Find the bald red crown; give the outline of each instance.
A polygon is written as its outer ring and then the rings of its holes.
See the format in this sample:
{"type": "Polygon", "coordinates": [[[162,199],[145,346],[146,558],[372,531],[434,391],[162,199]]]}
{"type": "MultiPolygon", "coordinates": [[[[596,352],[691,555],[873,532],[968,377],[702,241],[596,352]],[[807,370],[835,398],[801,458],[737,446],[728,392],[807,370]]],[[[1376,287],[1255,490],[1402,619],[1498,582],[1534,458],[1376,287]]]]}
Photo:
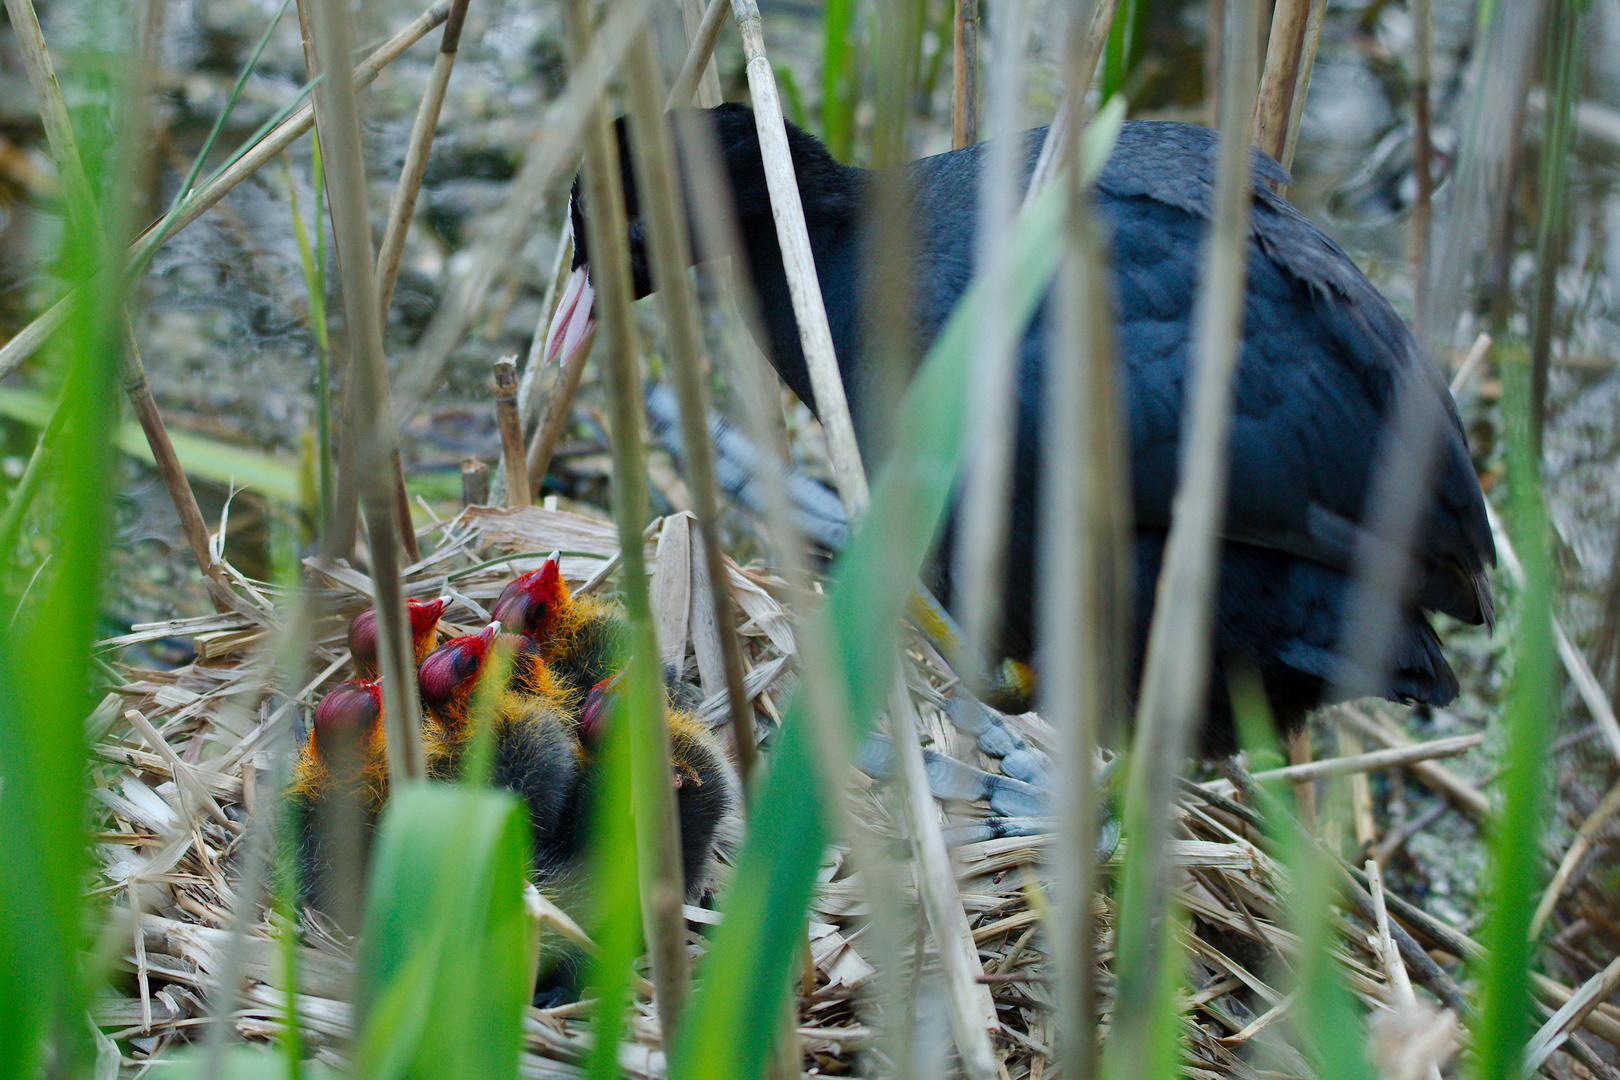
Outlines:
{"type": "Polygon", "coordinates": [[[599,748],[606,736],[613,711],[616,707],[618,691],[622,672],[597,682],[589,691],[581,708],[579,720],[579,736],[583,745],[592,750],[599,748]]]}
{"type": "MultiPolygon", "coordinates": [[[[376,670],[378,651],[376,632],[376,612],[374,608],[366,608],[357,614],[349,624],[348,643],[357,668],[364,670],[376,670]]],[[[417,654],[431,640],[442,613],[450,600],[447,596],[425,601],[408,599],[406,603],[414,650],[417,654]]]]}
{"type": "Polygon", "coordinates": [[[492,618],[500,622],[506,630],[527,635],[541,642],[549,637],[559,611],[570,599],[569,591],[561,576],[558,556],[553,554],[537,569],[518,576],[506,586],[491,611],[492,618]]]}
{"type": "Polygon", "coordinates": [[[312,733],[316,752],[329,756],[339,747],[357,745],[379,727],[382,711],[382,694],[380,681],[345,681],[327,693],[316,706],[312,733]]]}
{"type": "Polygon", "coordinates": [[[429,706],[444,705],[465,687],[470,690],[470,683],[482,670],[488,656],[491,645],[499,629],[499,624],[493,622],[479,632],[455,638],[435,650],[424,659],[418,672],[419,690],[422,701],[429,706]]]}

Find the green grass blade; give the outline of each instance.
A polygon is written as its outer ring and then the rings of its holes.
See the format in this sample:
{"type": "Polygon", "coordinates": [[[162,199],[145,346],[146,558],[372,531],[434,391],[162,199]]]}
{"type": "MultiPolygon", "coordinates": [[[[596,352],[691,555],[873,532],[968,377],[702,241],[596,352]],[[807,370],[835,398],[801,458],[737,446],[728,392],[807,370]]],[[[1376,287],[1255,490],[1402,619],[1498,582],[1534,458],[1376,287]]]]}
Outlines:
{"type": "MultiPolygon", "coordinates": [[[[253,489],[274,500],[294,505],[298,500],[298,471],[296,465],[278,460],[262,453],[204,437],[170,429],[171,440],[187,474],[223,484],[253,489]]],[[[41,428],[49,423],[53,407],[51,399],[36,392],[0,387],[0,415],[41,428]]],[[[114,426],[114,417],[108,414],[98,432],[115,431],[117,449],[151,464],[153,460],[149,444],[137,422],[129,421],[114,426]]],[[[58,467],[66,468],[67,456],[58,456],[58,467]]],[[[65,451],[58,448],[57,455],[64,455],[65,451]]]]}
{"type": "MultiPolygon", "coordinates": [[[[804,930],[805,912],[822,850],[830,835],[830,819],[820,805],[817,760],[799,701],[788,714],[753,815],[724,918],[702,972],[702,983],[679,1031],[670,1064],[672,1077],[751,1078],[759,1075],[778,1022],[779,1008],[804,930]]],[[[970,356],[979,346],[976,325],[987,291],[977,282],[961,301],[927,357],[900,407],[892,458],[874,490],[872,509],[839,562],[816,632],[829,642],[840,695],[850,704],[844,754],[851,753],[884,702],[892,677],[893,638],[914,579],[955,485],[967,413],[963,396],[970,356]]],[[[1064,249],[1065,184],[1051,184],[1017,226],[1014,237],[1011,282],[1004,299],[1013,309],[1004,326],[1022,328],[1045,292],[1064,249]]],[[[1122,108],[1103,114],[1088,132],[1084,159],[1091,170],[1100,167],[1116,134],[1122,108]]]]}
{"type": "Polygon", "coordinates": [[[379,1080],[409,1075],[480,1080],[517,1076],[521,1012],[530,995],[526,918],[520,897],[531,844],[526,816],[510,793],[422,783],[396,786],[379,828],[367,894],[366,917],[357,970],[357,1011],[362,1020],[353,1051],[357,1074],[379,1080]]]}
{"type": "Polygon", "coordinates": [[[856,0],[829,0],[825,7],[821,111],[822,137],[832,154],[840,160],[849,160],[853,142],[853,120],[859,82],[858,67],[855,62],[854,33],[856,0]]]}
{"type": "Polygon", "coordinates": [[[1503,376],[1510,416],[1509,468],[1514,545],[1523,562],[1526,584],[1518,609],[1513,678],[1505,718],[1507,740],[1501,780],[1502,809],[1490,835],[1491,879],[1488,921],[1482,937],[1489,952],[1481,970],[1482,1002],[1473,1030],[1475,1040],[1474,1075],[1482,1080],[1506,1080],[1520,1075],[1523,1050],[1531,1031],[1529,975],[1534,952],[1528,929],[1542,878],[1541,852],[1548,731],[1554,712],[1554,645],[1551,627],[1552,574],[1550,533],[1538,479],[1539,471],[1531,446],[1528,373],[1520,369],[1503,376]]]}

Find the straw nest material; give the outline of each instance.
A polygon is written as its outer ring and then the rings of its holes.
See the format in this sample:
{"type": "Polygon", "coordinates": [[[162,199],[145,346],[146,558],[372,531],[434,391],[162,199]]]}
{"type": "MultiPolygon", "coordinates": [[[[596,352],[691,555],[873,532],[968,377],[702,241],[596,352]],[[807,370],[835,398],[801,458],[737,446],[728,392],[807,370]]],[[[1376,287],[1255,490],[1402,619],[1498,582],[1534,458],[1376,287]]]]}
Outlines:
{"type": "MultiPolygon", "coordinates": [[[[278,981],[281,923],[256,901],[245,936],[232,938],[253,824],[272,804],[316,699],[348,670],[343,628],[368,599],[370,581],[348,566],[308,563],[324,612],[311,643],[315,676],[281,694],[264,690],[291,597],[229,570],[238,604],[229,614],[143,626],[105,647],[168,636],[190,636],[199,659],[177,671],[125,670],[88,721],[95,758],[97,872],[91,890],[127,924],[116,990],[97,1001],[92,1019],[118,1043],[125,1069],[133,1070],[205,1031],[221,979],[240,971],[240,996],[230,1021],[243,1039],[272,1040],[285,1012],[278,981]]],[[[1043,865],[1052,835],[994,836],[1006,822],[988,800],[960,798],[990,789],[997,763],[950,723],[940,705],[949,679],[919,648],[912,682],[942,825],[951,838],[955,883],[928,880],[904,839],[903,815],[885,784],[862,778],[849,793],[855,819],[869,822],[898,860],[899,894],[913,904],[919,889],[958,898],[955,932],[971,938],[968,993],[1007,1078],[1042,1077],[1052,1068],[1056,1022],[1043,921],[1050,882],[1043,865]]],[[[1193,1076],[1310,1076],[1286,1021],[1294,998],[1277,987],[1279,975],[1298,970],[1297,939],[1288,927],[1289,885],[1225,781],[1184,787],[1172,853],[1189,971],[1185,1069],[1193,1076]]],[[[1363,878],[1344,893],[1333,949],[1351,993],[1369,1018],[1370,1042],[1386,1076],[1418,1078],[1454,1061],[1459,1044],[1457,988],[1424,950],[1459,958],[1477,946],[1391,897],[1389,920],[1379,887],[1363,878]]],[[[616,562],[616,533],[609,523],[545,509],[474,509],[429,532],[439,543],[404,576],[407,596],[453,595],[448,621],[471,629],[510,576],[560,548],[564,575],[574,588],[601,586],[616,562]]],[[[875,1048],[872,957],[862,954],[871,899],[842,847],[828,854],[809,917],[814,979],[801,982],[798,1032],[805,1070],[847,1073],[875,1048]]],[[[725,722],[723,680],[697,538],[686,515],[658,521],[647,533],[654,610],[665,661],[691,657],[708,698],[702,714],[716,725],[725,722]]],[[[768,737],[797,676],[792,587],[777,575],[728,563],[758,734],[768,737]]],[[[351,1032],[347,945],[306,913],[301,925],[299,1014],[307,1046],[336,1063],[351,1032]]],[[[522,1075],[575,1076],[588,1046],[587,1007],[527,1011],[522,1075]]],[[[648,999],[642,996],[620,1060],[630,1075],[662,1075],[664,1061],[648,999]]],[[[909,957],[919,1017],[943,977],[938,942],[920,933],[909,957]]],[[[1113,901],[1099,897],[1097,982],[1104,1025],[1110,1009],[1113,901]]],[[[1052,750],[1051,729],[1032,714],[1010,721],[1037,757],[1052,750]]],[[[1602,1005],[1585,1020],[1604,1039],[1620,1043],[1620,1013],[1602,1005]]],[[[693,927],[720,919],[716,911],[688,908],[693,927]]],[[[1547,982],[1539,992],[1555,1006],[1570,993],[1547,982]]],[[[718,871],[721,912],[731,867],[718,871]]]]}

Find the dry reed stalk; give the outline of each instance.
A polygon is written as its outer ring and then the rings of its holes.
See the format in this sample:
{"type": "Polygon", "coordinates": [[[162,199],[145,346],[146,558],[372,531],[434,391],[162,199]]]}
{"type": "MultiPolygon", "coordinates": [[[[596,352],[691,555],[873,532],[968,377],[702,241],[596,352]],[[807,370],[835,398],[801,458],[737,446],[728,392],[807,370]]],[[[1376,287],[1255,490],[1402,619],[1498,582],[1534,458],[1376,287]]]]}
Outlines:
{"type": "MultiPolygon", "coordinates": [[[[190,197],[180,212],[145,229],[127,250],[133,267],[149,249],[161,244],[202,215],[240,183],[306,133],[313,124],[313,107],[306,104],[266,134],[253,148],[190,197]]],[[[379,72],[446,17],[449,0],[440,0],[352,69],[356,90],[369,86],[379,72]]],[[[39,315],[0,349],[0,380],[6,377],[64,323],[74,299],[70,294],[39,315]]]]}
{"type": "Polygon", "coordinates": [[[681,181],[662,108],[655,54],[645,33],[631,51],[629,77],[635,173],[644,180],[640,187],[655,285],[669,332],[673,378],[679,402],[685,473],[697,513],[715,625],[719,635],[738,766],[744,792],[751,791],[755,752],[752,709],[745,694],[741,652],[733,630],[734,622],[730,591],[726,586],[719,523],[720,512],[713,450],[707,426],[708,404],[703,385],[704,358],[696,303],[687,267],[692,246],[687,231],[681,181]]]}
{"type": "Polygon", "coordinates": [[[1249,143],[1281,162],[1288,141],[1290,121],[1294,113],[1294,95],[1302,90],[1299,78],[1311,0],[1278,0],[1273,10],[1264,68],[1251,120],[1249,143]]]}
{"type": "Polygon", "coordinates": [[[469,0],[452,0],[441,40],[408,141],[406,156],[390,209],[383,239],[379,249],[376,272],[381,316],[385,323],[404,245],[426,168],[449,79],[453,69],[469,0]]]}
{"type": "Polygon", "coordinates": [[[462,462],[461,468],[462,486],[462,500],[464,506],[487,505],[490,487],[490,479],[488,466],[484,462],[470,458],[462,462]]]}
{"type": "MultiPolygon", "coordinates": [[[[1477,787],[1434,762],[1413,762],[1410,770],[1415,777],[1480,822],[1488,821],[1492,814],[1489,800],[1477,787]]],[[[1387,747],[1408,747],[1416,744],[1409,736],[1390,725],[1377,720],[1352,705],[1339,705],[1332,713],[1335,719],[1360,735],[1387,747]]]]}
{"type": "Polygon", "coordinates": [[[1000,1028],[989,990],[980,982],[985,974],[970,930],[940,824],[917,731],[919,721],[908,690],[904,667],[897,656],[890,708],[890,725],[901,766],[902,795],[914,863],[913,872],[921,905],[941,963],[948,1013],[963,1073],[972,1080],[989,1080],[997,1075],[1000,1060],[991,1043],[991,1034],[1000,1028]]]}
{"type": "Polygon", "coordinates": [[[1620,782],[1611,787],[1599,804],[1581,825],[1544,892],[1531,920],[1529,934],[1531,940],[1539,940],[1543,929],[1556,903],[1580,862],[1595,843],[1597,835],[1620,810],[1620,782]]]}
{"type": "Polygon", "coordinates": [[[125,349],[120,352],[119,361],[125,391],[146,437],[160,476],[175,508],[195,560],[204,576],[210,597],[217,611],[222,613],[230,609],[228,587],[210,552],[209,533],[191,487],[150,389],[131,326],[125,313],[125,349]]]}
{"type": "Polygon", "coordinates": [[[761,17],[756,0],[731,0],[747,60],[745,70],[750,89],[766,179],[784,267],[819,417],[827,438],[830,457],[841,498],[851,523],[858,519],[869,502],[869,490],[833,346],[788,143],[774,73],[764,46],[761,17]]]}
{"type": "Polygon", "coordinates": [[[564,361],[547,397],[545,408],[533,439],[528,446],[526,458],[528,474],[535,492],[543,482],[556,446],[568,421],[570,407],[579,385],[596,336],[597,326],[593,323],[575,349],[564,361]]]}
{"type": "Polygon", "coordinates": [[[1432,78],[1433,24],[1431,0],[1413,0],[1411,7],[1413,27],[1413,74],[1410,92],[1413,100],[1413,166],[1417,187],[1411,225],[1412,235],[1411,254],[1414,276],[1414,322],[1422,326],[1427,320],[1426,311],[1429,299],[1429,253],[1432,213],[1433,181],[1431,167],[1432,150],[1430,97],[1432,78]]]}
{"type": "MultiPolygon", "coordinates": [[[[1602,734],[1611,754],[1620,762],[1620,720],[1585,656],[1574,644],[1557,615],[1552,614],[1551,624],[1559,657],[1579,695],[1602,734]]],[[[1522,590],[1525,586],[1524,570],[1509,535],[1495,511],[1487,502],[1486,512],[1501,565],[1506,571],[1515,588],[1522,590]]]]}
{"type": "MultiPolygon", "coordinates": [[[[652,0],[619,0],[609,8],[589,50],[573,66],[564,95],[552,105],[499,211],[489,217],[481,236],[461,264],[467,268],[451,280],[440,304],[396,388],[396,408],[401,416],[412,415],[437,383],[444,364],[469,327],[486,311],[498,276],[505,273],[532,234],[531,220],[547,200],[547,188],[560,170],[576,160],[588,111],[599,102],[609,81],[622,71],[625,53],[652,10],[652,0]]],[[[537,473],[531,462],[531,476],[537,473]]]]}
{"type": "Polygon", "coordinates": [[[1469,734],[1373,751],[1351,756],[1318,760],[1256,772],[1252,779],[1262,782],[1314,783],[1321,780],[1406,766],[1420,762],[1460,755],[1483,744],[1484,734],[1469,734]]]}
{"type": "MultiPolygon", "coordinates": [[[[1379,833],[1375,817],[1369,778],[1364,772],[1349,776],[1351,820],[1357,851],[1372,851],[1377,842],[1379,833]]],[[[1336,731],[1336,739],[1340,757],[1351,757],[1366,752],[1361,740],[1346,728],[1338,727],[1336,731]]]]}
{"type": "Polygon", "coordinates": [[[1174,778],[1187,751],[1207,694],[1210,660],[1209,612],[1213,602],[1226,488],[1227,447],[1249,242],[1250,164],[1246,134],[1254,90],[1255,4],[1250,0],[1229,0],[1221,76],[1219,163],[1212,205],[1211,233],[1202,259],[1195,317],[1190,422],[1183,436],[1175,515],[1168,538],[1149,633],[1129,779],[1139,815],[1134,824],[1141,878],[1135,901],[1145,909],[1125,913],[1134,938],[1116,941],[1122,957],[1140,958],[1145,965],[1120,981],[1110,1053],[1142,1049],[1159,966],[1168,962],[1151,943],[1168,869],[1164,856],[1174,778]]]}
{"type": "Polygon", "coordinates": [[[1292,108],[1282,157],[1278,159],[1285,169],[1291,170],[1297,144],[1298,133],[1321,36],[1322,24],[1328,0],[1311,0],[1297,75],[1296,87],[1292,96],[1292,108]]]}
{"type": "MultiPolygon", "coordinates": [[[[340,79],[324,79],[316,89],[314,104],[319,111],[331,217],[352,355],[348,375],[348,442],[353,444],[353,470],[339,477],[338,507],[363,503],[367,521],[377,610],[379,669],[383,674],[386,724],[395,733],[385,740],[390,776],[413,780],[425,774],[425,755],[417,730],[420,712],[399,573],[398,544],[414,545],[414,531],[400,528],[399,513],[409,513],[389,481],[398,475],[398,442],[389,395],[369,229],[359,117],[353,83],[340,79]]],[[[334,0],[314,0],[311,16],[314,51],[323,67],[352,54],[353,32],[347,9],[334,0]]]]}
{"type": "MultiPolygon", "coordinates": [[[[664,707],[652,667],[657,659],[646,651],[652,634],[640,523],[646,515],[647,497],[642,442],[643,414],[637,374],[638,346],[631,313],[632,299],[627,222],[618,147],[604,105],[599,101],[588,110],[585,132],[586,209],[593,238],[592,266],[599,314],[608,345],[603,374],[610,412],[614,472],[613,503],[619,531],[626,610],[631,628],[632,664],[645,664],[644,677],[626,679],[633,738],[642,744],[643,755],[631,754],[637,857],[643,926],[657,995],[658,1024],[666,1046],[678,1025],[690,979],[681,901],[684,892],[674,793],[667,781],[671,767],[664,707]]],[[[590,0],[574,0],[569,9],[574,55],[584,57],[592,45],[590,0]]],[[[635,31],[630,50],[640,47],[643,31],[635,31]]],[[[646,134],[631,130],[633,144],[646,134]]]]}
{"type": "Polygon", "coordinates": [[[1024,198],[1024,208],[1028,207],[1035,197],[1056,174],[1063,147],[1068,146],[1071,126],[1084,127],[1071,119],[1077,99],[1082,101],[1089,90],[1116,13],[1119,0],[1095,0],[1086,23],[1087,28],[1077,59],[1066,67],[1066,92],[1055,113],[1024,198]]]}
{"type": "Polygon", "coordinates": [[[978,142],[978,43],[980,24],[979,0],[957,0],[953,20],[953,107],[952,148],[961,148],[978,142]]]}
{"type": "MultiPolygon", "coordinates": [[[[1293,781],[1297,817],[1306,831],[1313,835],[1317,835],[1317,803],[1315,786],[1305,773],[1299,773],[1300,778],[1293,781]]],[[[1308,768],[1312,760],[1312,739],[1309,727],[1303,727],[1288,740],[1290,768],[1303,770],[1308,768]]]]}
{"type": "Polygon", "coordinates": [[[508,506],[531,506],[531,495],[517,401],[517,382],[515,357],[506,357],[495,361],[493,378],[496,395],[496,412],[502,447],[502,462],[504,466],[508,506]]]}
{"type": "Polygon", "coordinates": [[[729,6],[727,0],[708,0],[706,5],[700,0],[680,0],[689,48],[688,53],[665,101],[665,110],[692,104],[695,96],[698,107],[709,108],[720,104],[722,99],[717,68],[713,60],[713,52],[729,6]]]}
{"type": "Polygon", "coordinates": [[[1040,704],[1044,716],[1061,732],[1057,845],[1050,858],[1057,901],[1051,923],[1058,1014],[1058,1051],[1074,1080],[1089,1080],[1098,1073],[1095,960],[1098,935],[1095,913],[1098,787],[1095,763],[1104,728],[1125,707],[1123,642],[1130,639],[1129,619],[1134,601],[1129,556],[1128,469],[1114,359],[1113,317],[1103,251],[1080,161],[1080,135],[1086,125],[1086,98],[1101,48],[1098,27],[1112,21],[1113,1],[1075,4],[1066,33],[1064,123],[1053,122],[1023,205],[1047,176],[1066,169],[1071,192],[1067,225],[1069,247],[1056,285],[1062,294],[1052,348],[1062,357],[1086,357],[1086,362],[1049,365],[1051,385],[1045,422],[1041,577],[1049,584],[1046,602],[1038,606],[1043,650],[1040,704]]]}
{"type": "Polygon", "coordinates": [[[956,617],[962,629],[963,674],[971,686],[984,676],[1006,581],[1006,547],[1017,402],[1019,337],[1008,324],[1012,224],[1019,205],[1024,144],[1014,133],[1019,130],[1026,69],[1024,58],[1032,14],[1030,0],[1014,0],[998,9],[994,27],[987,124],[992,135],[979,181],[975,253],[976,273],[987,289],[985,315],[975,328],[975,357],[963,387],[961,407],[971,419],[962,452],[957,518],[958,539],[951,579],[958,593],[956,617]]]}

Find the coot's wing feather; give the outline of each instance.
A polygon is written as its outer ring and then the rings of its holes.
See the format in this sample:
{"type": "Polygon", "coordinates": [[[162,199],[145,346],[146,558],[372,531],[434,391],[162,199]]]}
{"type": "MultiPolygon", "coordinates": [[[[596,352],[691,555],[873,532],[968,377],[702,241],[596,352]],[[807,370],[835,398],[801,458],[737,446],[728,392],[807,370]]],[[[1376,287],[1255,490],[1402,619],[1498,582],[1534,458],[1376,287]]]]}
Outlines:
{"type": "MultiPolygon", "coordinates": [[[[1481,571],[1495,556],[1459,421],[1439,376],[1419,355],[1398,316],[1333,242],[1264,185],[1256,185],[1243,349],[1236,375],[1227,536],[1302,556],[1338,569],[1350,569],[1372,481],[1383,434],[1402,383],[1443,411],[1438,459],[1426,520],[1416,533],[1427,580],[1420,584],[1421,602],[1475,622],[1491,617],[1481,571]]],[[[1190,344],[1187,337],[1210,198],[1214,134],[1200,129],[1146,123],[1128,125],[1098,184],[1098,206],[1113,232],[1121,354],[1126,363],[1135,511],[1140,524],[1166,526],[1177,477],[1190,344]]],[[[1270,159],[1255,155],[1260,176],[1284,176],[1270,159]]]]}

